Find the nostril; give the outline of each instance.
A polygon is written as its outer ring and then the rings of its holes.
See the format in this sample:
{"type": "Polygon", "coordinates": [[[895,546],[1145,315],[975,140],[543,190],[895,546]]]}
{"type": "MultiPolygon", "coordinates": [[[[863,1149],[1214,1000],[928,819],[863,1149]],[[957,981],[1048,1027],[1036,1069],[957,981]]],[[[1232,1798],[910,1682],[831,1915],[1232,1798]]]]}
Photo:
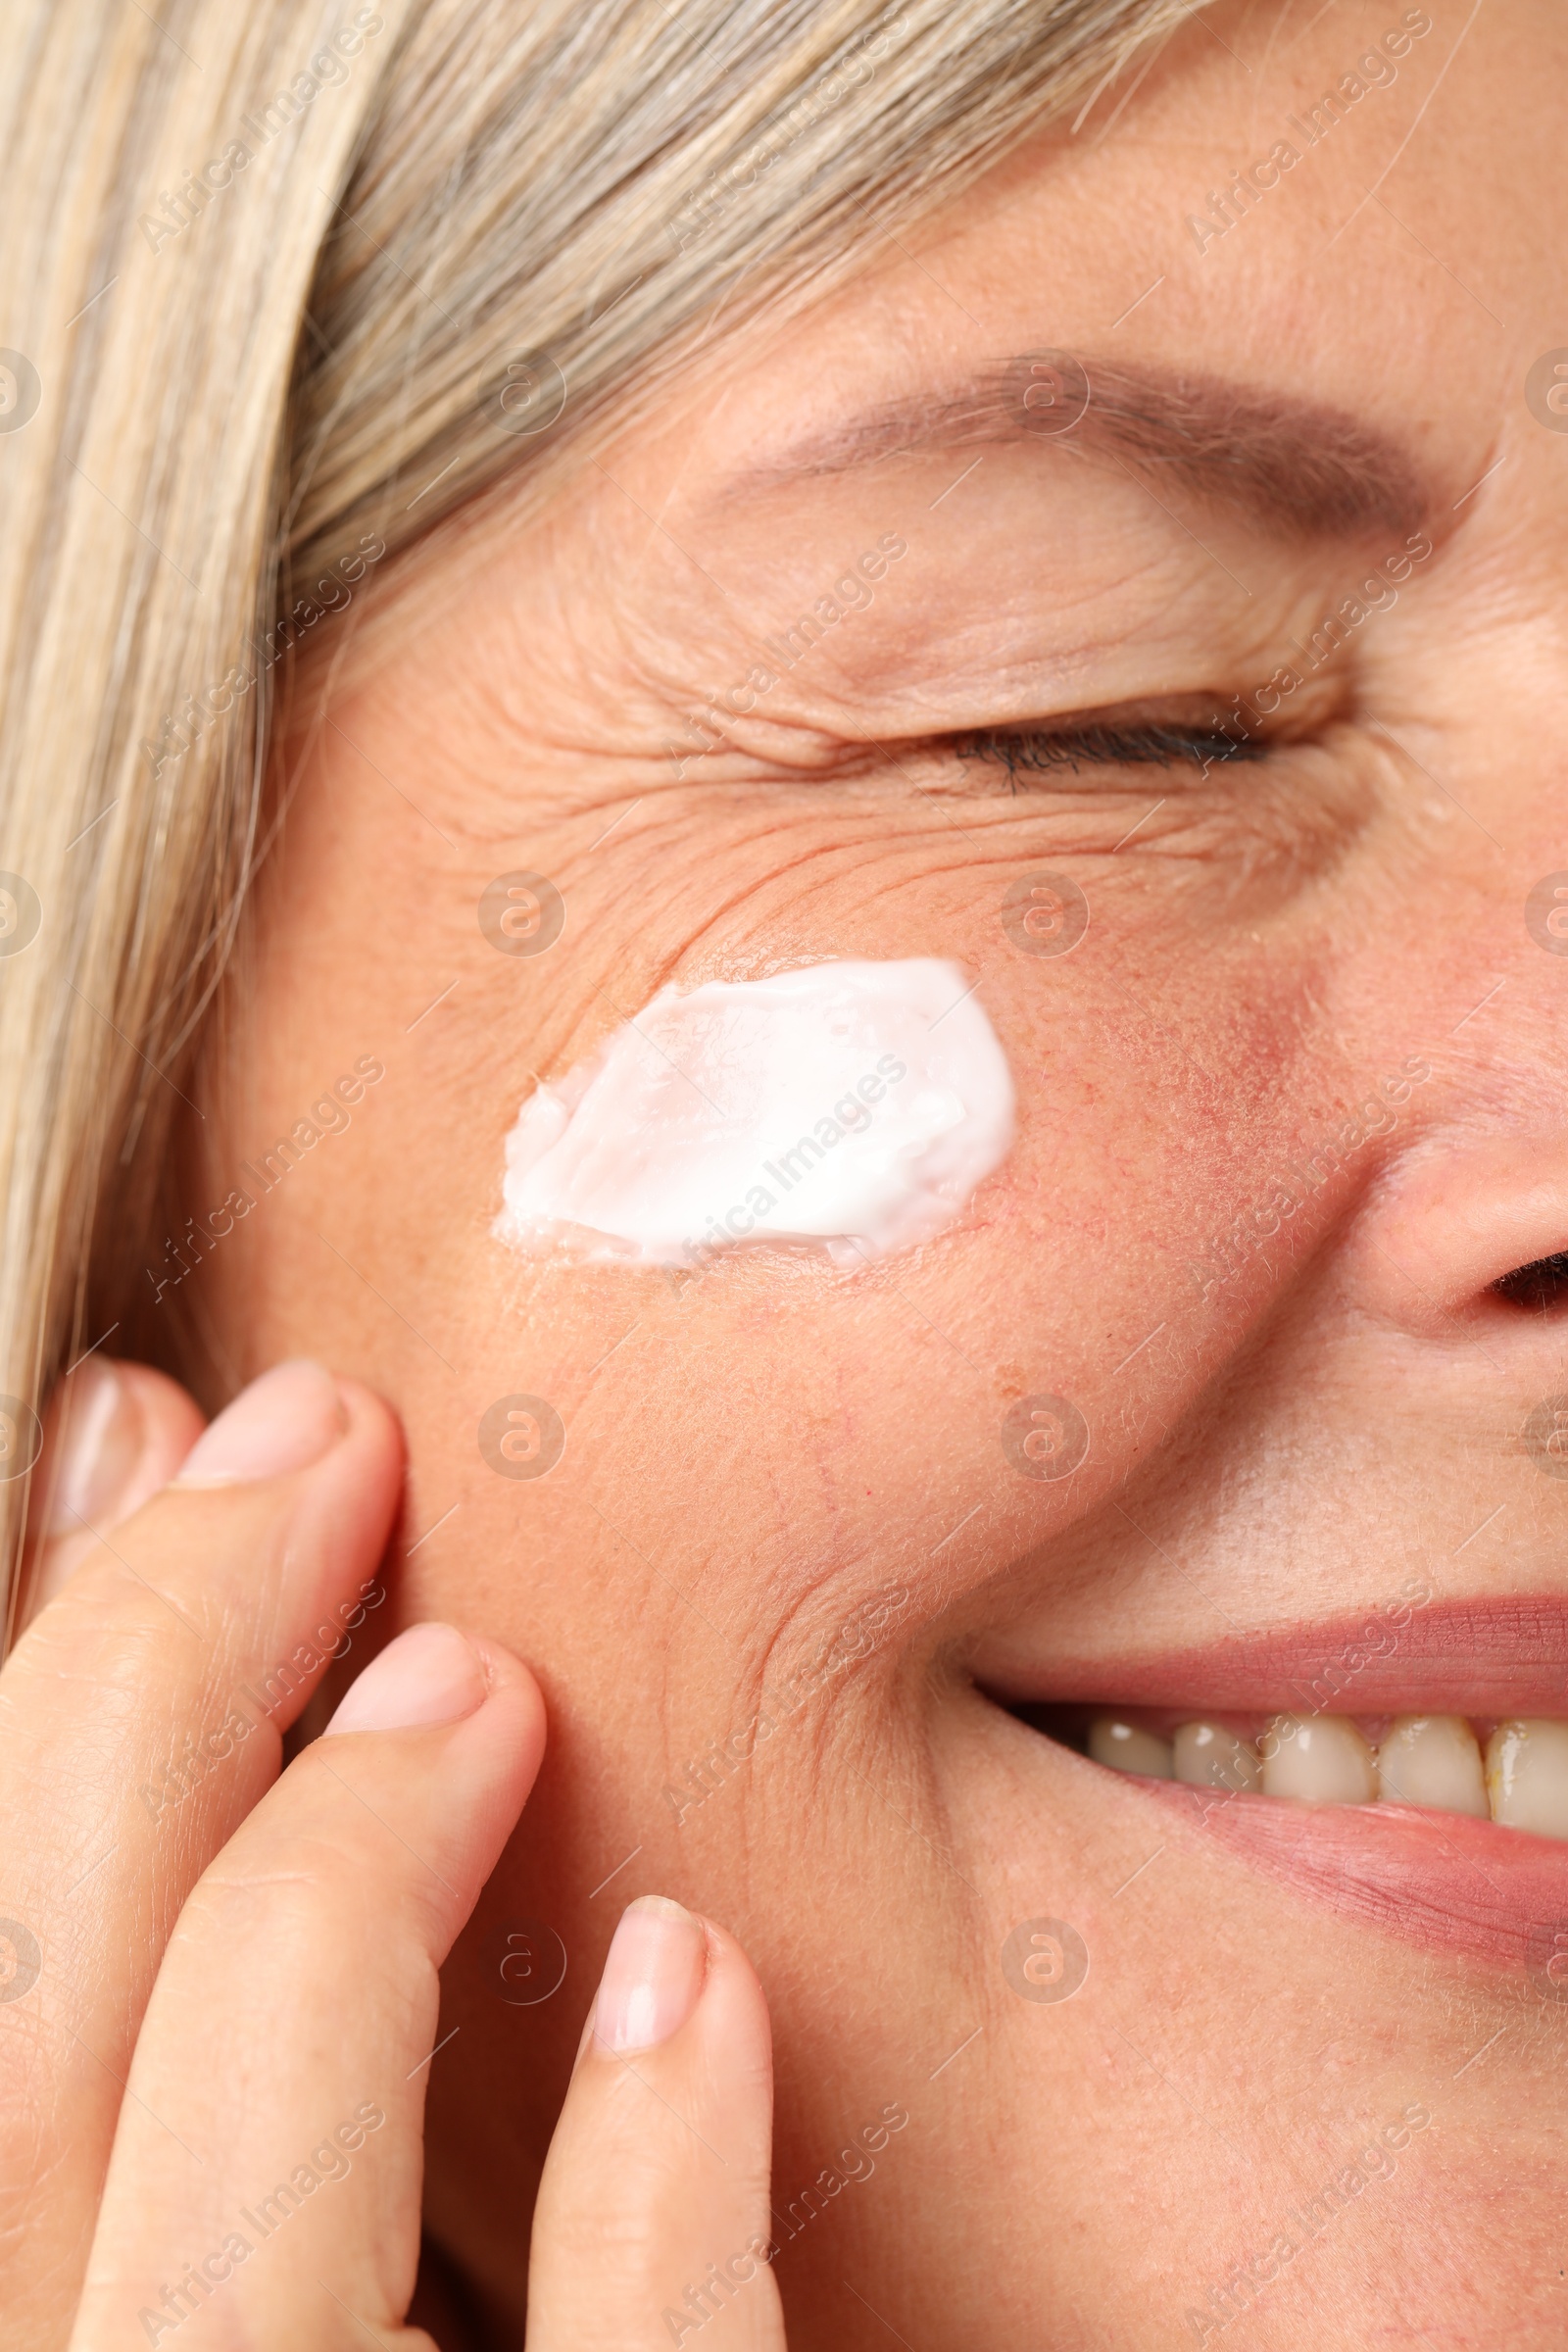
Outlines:
{"type": "Polygon", "coordinates": [[[1492,1285],[1495,1293],[1515,1305],[1544,1312],[1559,1305],[1568,1296],[1568,1250],[1517,1267],[1492,1285]]]}

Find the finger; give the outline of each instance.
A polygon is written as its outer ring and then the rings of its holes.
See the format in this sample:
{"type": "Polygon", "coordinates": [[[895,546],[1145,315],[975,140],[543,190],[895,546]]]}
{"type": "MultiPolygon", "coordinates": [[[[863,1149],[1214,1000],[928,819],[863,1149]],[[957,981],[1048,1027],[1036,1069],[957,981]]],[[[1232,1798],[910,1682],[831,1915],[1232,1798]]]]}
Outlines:
{"type": "Polygon", "coordinates": [[[418,2255],[422,2115],[438,2012],[438,1970],[501,1851],[532,1784],[544,1743],[543,1705],[532,1677],[515,1658],[441,1625],[404,1633],[357,1681],[324,1737],[308,1747],[243,1825],[192,1893],[169,1945],[136,2048],[72,2352],[107,2352],[133,2343],[368,2344],[434,2352],[426,2335],[403,2328],[418,2255]]]}
{"type": "Polygon", "coordinates": [[[529,2352],[652,2352],[700,2339],[705,2352],[783,2352],[785,2328],[771,2260],[769,2190],[772,2072],[768,2019],[761,1989],[743,1950],[724,1931],[657,1896],[631,1904],[617,1926],[591,2020],[546,2163],[534,2218],[526,2334],[529,2352]]]}
{"type": "Polygon", "coordinates": [[[280,1769],[281,1736],[324,1671],[327,1652],[362,1623],[400,1489],[401,1446],[395,1422],[376,1398],[311,1366],[288,1365],[261,1379],[204,1433],[173,1484],[94,1544],[57,1596],[38,1615],[0,1673],[0,2109],[9,2123],[0,2162],[7,2227],[0,2243],[0,2299],[21,2342],[57,2343],[82,2263],[137,2029],[169,1932],[193,1883],[280,1769]]]}
{"type": "Polygon", "coordinates": [[[57,1388],[45,1414],[43,1444],[32,1481],[17,1628],[20,1633],[54,1596],[94,1544],[94,1531],[109,1535],[173,1478],[203,1430],[203,1419],[193,1400],[174,1381],[148,1367],[92,1355],[57,1388]]]}

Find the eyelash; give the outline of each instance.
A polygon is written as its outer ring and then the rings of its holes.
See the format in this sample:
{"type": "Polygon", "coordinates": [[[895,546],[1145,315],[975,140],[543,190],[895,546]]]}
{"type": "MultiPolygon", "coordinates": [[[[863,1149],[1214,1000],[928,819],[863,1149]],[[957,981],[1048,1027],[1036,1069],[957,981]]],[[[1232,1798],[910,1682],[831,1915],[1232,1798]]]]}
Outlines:
{"type": "Polygon", "coordinates": [[[1076,774],[1082,766],[1156,764],[1167,768],[1185,760],[1200,770],[1229,761],[1256,760],[1266,757],[1270,746],[1255,739],[1234,736],[1216,728],[1153,722],[1119,728],[1091,726],[1075,729],[985,730],[954,739],[953,748],[961,760],[980,760],[1004,765],[1014,792],[1018,771],[1041,772],[1069,766],[1076,774]]]}

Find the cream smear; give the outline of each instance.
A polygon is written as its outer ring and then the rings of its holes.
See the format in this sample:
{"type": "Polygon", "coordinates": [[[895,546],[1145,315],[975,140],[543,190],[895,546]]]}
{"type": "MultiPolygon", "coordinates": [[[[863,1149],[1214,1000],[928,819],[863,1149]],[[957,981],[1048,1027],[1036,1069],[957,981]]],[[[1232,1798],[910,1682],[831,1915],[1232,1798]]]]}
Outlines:
{"type": "Polygon", "coordinates": [[[953,1221],[1008,1151],[1013,1131],[1014,1089],[1001,1046],[962,970],[945,959],[834,960],[758,980],[665,988],[574,1071],[529,1096],[507,1141],[503,1210],[493,1230],[530,1254],[561,1249],[586,1261],[688,1266],[740,1243],[809,1243],[849,1266],[926,1241],[953,1221]]]}

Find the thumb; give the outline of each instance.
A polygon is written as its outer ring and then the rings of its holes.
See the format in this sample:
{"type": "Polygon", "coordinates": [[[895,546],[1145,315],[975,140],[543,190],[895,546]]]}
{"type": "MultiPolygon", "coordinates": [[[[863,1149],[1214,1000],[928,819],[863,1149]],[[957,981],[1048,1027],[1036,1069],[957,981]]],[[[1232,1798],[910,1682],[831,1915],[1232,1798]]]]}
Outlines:
{"type": "Polygon", "coordinates": [[[770,2257],[769,2173],[772,2075],[768,2019],[761,1989],[744,1951],[725,1932],[663,1898],[647,1895],[622,1914],[545,2167],[534,2218],[526,2334],[530,2352],[650,2352],[700,2343],[703,2352],[785,2352],[783,2319],[770,2257]]]}

